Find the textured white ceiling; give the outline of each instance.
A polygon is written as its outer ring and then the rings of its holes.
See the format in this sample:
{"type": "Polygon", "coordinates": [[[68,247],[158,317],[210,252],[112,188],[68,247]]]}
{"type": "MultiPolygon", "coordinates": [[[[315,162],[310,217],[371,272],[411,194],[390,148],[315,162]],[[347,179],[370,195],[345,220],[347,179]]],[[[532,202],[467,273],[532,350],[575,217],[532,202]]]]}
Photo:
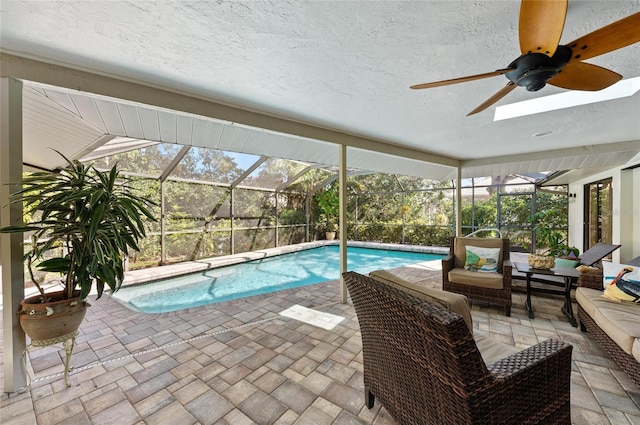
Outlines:
{"type": "MultiPolygon", "coordinates": [[[[466,161],[489,160],[495,157],[527,155],[568,148],[629,142],[640,145],[640,95],[552,112],[493,122],[493,107],[469,118],[464,115],[506,84],[504,76],[422,91],[408,89],[413,84],[486,72],[505,67],[519,55],[517,27],[519,2],[513,1],[200,1],[195,2],[95,1],[3,1],[0,10],[2,52],[161,87],[326,128],[466,161]],[[544,138],[532,135],[550,131],[544,138]]],[[[640,1],[570,1],[562,42],[566,42],[640,10],[640,1]]],[[[614,70],[627,78],[640,76],[640,43],[587,61],[614,70]]],[[[498,104],[503,104],[556,93],[563,90],[549,86],[534,94],[518,88],[498,104]]],[[[569,160],[562,163],[571,166],[585,161],[569,160]]],[[[507,170],[503,162],[491,170],[507,170]]],[[[632,148],[626,156],[634,156],[632,148]]]]}

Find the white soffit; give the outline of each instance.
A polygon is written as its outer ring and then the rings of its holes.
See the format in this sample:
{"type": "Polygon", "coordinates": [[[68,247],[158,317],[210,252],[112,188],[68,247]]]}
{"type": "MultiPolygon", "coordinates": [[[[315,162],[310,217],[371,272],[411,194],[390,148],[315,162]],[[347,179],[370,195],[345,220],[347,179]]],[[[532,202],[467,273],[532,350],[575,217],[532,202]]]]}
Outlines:
{"type": "MultiPolygon", "coordinates": [[[[88,155],[114,137],[122,137],[148,144],[163,142],[294,160],[325,165],[338,166],[339,146],[333,143],[241,125],[212,118],[114,99],[36,83],[26,83],[24,93],[25,163],[44,168],[53,168],[63,163],[50,153],[53,148],[72,158],[104,156],[104,152],[88,155]]],[[[589,167],[610,167],[624,164],[640,151],[640,141],[635,141],[518,155],[487,158],[463,162],[462,178],[491,176],[544,171],[559,171],[589,167]]],[[[374,172],[393,173],[441,180],[456,179],[456,167],[421,161],[393,154],[393,146],[385,153],[350,146],[348,157],[348,167],[374,172]]]]}
{"type": "MultiPolygon", "coordinates": [[[[29,164],[44,168],[53,168],[60,163],[53,164],[48,149],[58,149],[71,158],[95,158],[146,146],[159,142],[214,149],[328,165],[337,166],[339,161],[339,146],[333,143],[260,129],[200,116],[77,91],[28,82],[25,86],[24,109],[29,112],[25,117],[25,153],[29,164]],[[98,149],[106,142],[117,137],[123,139],[116,145],[98,149]],[[52,119],[43,120],[43,115],[52,119]]],[[[435,179],[455,177],[455,168],[363,149],[352,148],[348,166],[374,172],[395,173],[435,179]]]]}
{"type": "Polygon", "coordinates": [[[462,177],[466,178],[515,174],[523,174],[542,171],[549,172],[571,170],[586,168],[609,168],[626,164],[640,152],[640,140],[593,146],[587,146],[580,148],[561,149],[540,153],[520,155],[515,155],[479,160],[471,160],[463,162],[462,177]]]}
{"type": "MultiPolygon", "coordinates": [[[[225,150],[242,153],[319,163],[327,165],[338,165],[338,146],[331,143],[258,129],[199,116],[115,99],[32,83],[34,86],[25,86],[24,110],[31,112],[25,115],[25,128],[30,131],[25,137],[25,151],[35,154],[47,147],[60,150],[71,157],[78,158],[87,155],[87,146],[91,146],[91,150],[97,148],[96,141],[104,135],[126,138],[130,140],[143,140],[147,143],[163,142],[198,147],[225,150]],[[42,116],[52,116],[51,120],[35,120],[42,116]],[[64,137],[72,133],[72,137],[64,137]]],[[[36,166],[51,168],[50,155],[46,154],[27,158],[36,166]]]]}
{"type": "MultiPolygon", "coordinates": [[[[550,185],[568,184],[591,177],[609,170],[612,167],[594,167],[592,168],[586,168],[571,170],[562,173],[557,176],[551,178],[545,182],[545,186],[550,185]]],[[[639,153],[632,158],[624,165],[630,167],[636,167],[640,166],[640,153],[639,153]]]]}
{"type": "Polygon", "coordinates": [[[111,138],[103,138],[104,132],[100,129],[90,125],[79,116],[64,108],[51,99],[43,96],[35,90],[25,87],[23,91],[23,137],[25,148],[23,154],[23,160],[25,164],[50,169],[55,168],[64,164],[64,160],[53,151],[56,150],[71,159],[80,157],[95,147],[100,140],[102,144],[111,138]]]}

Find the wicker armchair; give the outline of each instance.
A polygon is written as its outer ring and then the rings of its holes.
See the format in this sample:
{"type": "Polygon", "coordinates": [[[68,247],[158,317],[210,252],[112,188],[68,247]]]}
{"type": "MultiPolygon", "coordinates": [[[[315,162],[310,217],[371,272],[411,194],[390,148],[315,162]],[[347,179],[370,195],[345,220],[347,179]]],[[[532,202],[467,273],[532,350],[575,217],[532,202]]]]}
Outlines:
{"type": "Polygon", "coordinates": [[[451,312],[438,305],[354,272],[346,272],[343,276],[356,310],[362,336],[363,350],[365,405],[372,408],[376,397],[400,424],[426,425],[431,424],[570,424],[570,383],[572,346],[561,341],[551,339],[487,365],[483,361],[470,330],[461,316],[451,312]]]}
{"type": "Polygon", "coordinates": [[[442,288],[446,291],[453,292],[465,295],[470,299],[474,299],[504,306],[505,315],[510,317],[512,301],[511,297],[512,267],[509,253],[510,243],[508,239],[461,237],[453,237],[450,241],[450,254],[442,260],[442,277],[443,281],[442,288]],[[464,270],[466,254],[465,249],[466,245],[472,245],[486,247],[497,247],[501,249],[498,265],[498,273],[485,273],[471,272],[464,270]]]}

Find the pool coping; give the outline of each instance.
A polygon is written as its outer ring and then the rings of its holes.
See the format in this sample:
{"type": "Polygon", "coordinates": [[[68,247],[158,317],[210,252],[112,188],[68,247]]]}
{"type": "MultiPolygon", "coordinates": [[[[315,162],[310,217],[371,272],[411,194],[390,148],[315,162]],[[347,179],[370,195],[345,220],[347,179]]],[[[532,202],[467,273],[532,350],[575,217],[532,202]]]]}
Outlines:
{"type": "MultiPolygon", "coordinates": [[[[322,240],[259,250],[224,256],[210,258],[130,271],[126,272],[122,287],[131,286],[151,281],[193,273],[270,257],[324,246],[339,245],[339,241],[322,240]]],[[[392,250],[417,252],[446,255],[450,252],[448,247],[395,244],[357,241],[347,241],[347,247],[353,247],[374,248],[392,250]]]]}

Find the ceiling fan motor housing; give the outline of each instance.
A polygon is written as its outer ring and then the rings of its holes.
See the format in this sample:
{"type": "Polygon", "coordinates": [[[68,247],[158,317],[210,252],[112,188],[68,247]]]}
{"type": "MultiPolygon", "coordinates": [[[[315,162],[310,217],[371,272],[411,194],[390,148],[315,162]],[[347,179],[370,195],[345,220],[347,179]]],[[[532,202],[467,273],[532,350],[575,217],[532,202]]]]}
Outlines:
{"type": "Polygon", "coordinates": [[[559,45],[554,55],[550,57],[545,54],[539,53],[530,53],[521,56],[512,62],[508,67],[514,70],[505,74],[508,79],[519,86],[525,87],[529,91],[538,91],[546,85],[547,81],[557,75],[568,62],[571,57],[572,52],[570,47],[559,45]]]}

